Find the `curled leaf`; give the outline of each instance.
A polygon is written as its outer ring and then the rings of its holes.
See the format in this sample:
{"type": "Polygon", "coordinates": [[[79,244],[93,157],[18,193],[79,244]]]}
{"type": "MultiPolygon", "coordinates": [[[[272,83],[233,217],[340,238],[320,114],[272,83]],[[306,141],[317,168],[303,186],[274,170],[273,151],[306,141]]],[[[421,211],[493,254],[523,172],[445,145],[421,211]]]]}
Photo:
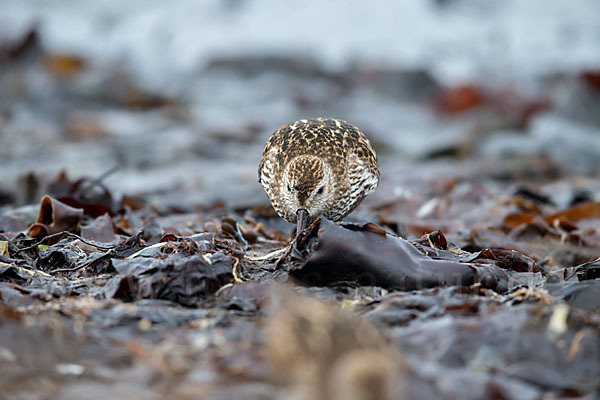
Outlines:
{"type": "Polygon", "coordinates": [[[81,222],[83,218],[83,210],[71,207],[47,195],[42,198],[39,213],[36,222],[29,227],[28,235],[39,239],[52,234],[65,231],[71,232],[75,232],[79,231],[81,222]]]}

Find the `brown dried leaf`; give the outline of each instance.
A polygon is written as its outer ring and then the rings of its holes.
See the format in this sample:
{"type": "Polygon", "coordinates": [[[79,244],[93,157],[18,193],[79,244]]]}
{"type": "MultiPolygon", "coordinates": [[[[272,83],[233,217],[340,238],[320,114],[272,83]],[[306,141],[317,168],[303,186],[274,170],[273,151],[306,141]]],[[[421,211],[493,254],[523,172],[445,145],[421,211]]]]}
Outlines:
{"type": "Polygon", "coordinates": [[[589,202],[580,204],[557,213],[545,217],[544,220],[550,225],[555,225],[563,221],[569,222],[575,225],[579,221],[585,219],[600,219],[600,202],[589,202]]]}
{"type": "Polygon", "coordinates": [[[39,213],[36,222],[29,227],[28,235],[39,239],[55,233],[66,231],[75,233],[79,231],[83,216],[83,210],[79,208],[73,208],[47,195],[42,198],[39,213]]]}
{"type": "Polygon", "coordinates": [[[64,79],[69,78],[73,78],[85,70],[87,63],[83,58],[72,54],[62,53],[51,53],[46,56],[45,64],[46,69],[53,75],[58,78],[64,79]]]}
{"type": "Polygon", "coordinates": [[[435,102],[435,106],[438,111],[443,114],[453,115],[461,113],[479,106],[483,103],[484,97],[479,88],[473,85],[464,85],[444,90],[435,102]]]}

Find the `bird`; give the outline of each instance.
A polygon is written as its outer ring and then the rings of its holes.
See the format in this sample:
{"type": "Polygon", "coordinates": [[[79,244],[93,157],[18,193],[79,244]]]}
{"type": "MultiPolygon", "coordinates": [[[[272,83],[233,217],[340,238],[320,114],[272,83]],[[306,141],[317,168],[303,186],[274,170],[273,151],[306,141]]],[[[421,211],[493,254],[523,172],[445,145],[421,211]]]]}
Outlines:
{"type": "Polygon", "coordinates": [[[333,221],[340,221],[357,207],[367,195],[375,191],[379,183],[380,172],[376,153],[366,136],[354,125],[340,119],[319,117],[312,119],[304,119],[284,125],[271,135],[265,146],[259,166],[258,173],[259,180],[278,215],[289,222],[297,225],[297,233],[303,230],[318,217],[322,216],[333,221]]]}
{"type": "Polygon", "coordinates": [[[351,399],[372,400],[403,399],[411,397],[403,394],[408,387],[406,379],[408,375],[404,357],[387,337],[367,319],[348,310],[341,309],[337,304],[300,294],[286,285],[271,286],[271,300],[267,310],[265,325],[266,344],[264,353],[270,367],[272,379],[284,383],[287,389],[281,398],[289,399],[332,400],[351,399]]]}

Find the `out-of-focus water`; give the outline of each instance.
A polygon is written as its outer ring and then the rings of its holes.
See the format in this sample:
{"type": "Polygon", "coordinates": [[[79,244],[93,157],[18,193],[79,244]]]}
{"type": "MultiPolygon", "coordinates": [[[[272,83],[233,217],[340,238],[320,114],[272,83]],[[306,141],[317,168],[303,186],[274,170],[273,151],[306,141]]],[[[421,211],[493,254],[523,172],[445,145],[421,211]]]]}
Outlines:
{"type": "Polygon", "coordinates": [[[178,2],[97,0],[89,2],[59,0],[40,2],[2,0],[1,33],[11,37],[37,22],[45,45],[48,49],[73,52],[103,63],[123,63],[149,84],[171,89],[187,87],[177,76],[196,73],[216,57],[264,54],[313,57],[332,69],[344,69],[349,62],[358,61],[407,68],[426,68],[445,83],[487,79],[510,80],[536,77],[549,73],[576,73],[583,67],[597,67],[600,60],[600,4],[584,0],[562,1],[558,0],[512,1],[486,1],[380,0],[370,3],[350,3],[341,0],[323,1],[314,0],[278,2],[243,0],[183,0],[178,2]]]}

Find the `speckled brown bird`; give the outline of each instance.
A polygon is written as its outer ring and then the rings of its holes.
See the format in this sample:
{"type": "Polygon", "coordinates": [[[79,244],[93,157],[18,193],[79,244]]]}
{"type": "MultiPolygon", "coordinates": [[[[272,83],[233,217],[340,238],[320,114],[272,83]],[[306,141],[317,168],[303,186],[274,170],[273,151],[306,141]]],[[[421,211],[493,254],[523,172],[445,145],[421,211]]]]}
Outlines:
{"type": "Polygon", "coordinates": [[[307,120],[301,120],[283,126],[272,135],[266,144],[259,167],[259,180],[278,214],[291,223],[297,223],[299,232],[318,216],[323,216],[334,221],[339,221],[355,209],[367,195],[374,191],[378,185],[380,173],[376,155],[369,141],[357,127],[345,121],[329,118],[318,118],[307,120]]]}

